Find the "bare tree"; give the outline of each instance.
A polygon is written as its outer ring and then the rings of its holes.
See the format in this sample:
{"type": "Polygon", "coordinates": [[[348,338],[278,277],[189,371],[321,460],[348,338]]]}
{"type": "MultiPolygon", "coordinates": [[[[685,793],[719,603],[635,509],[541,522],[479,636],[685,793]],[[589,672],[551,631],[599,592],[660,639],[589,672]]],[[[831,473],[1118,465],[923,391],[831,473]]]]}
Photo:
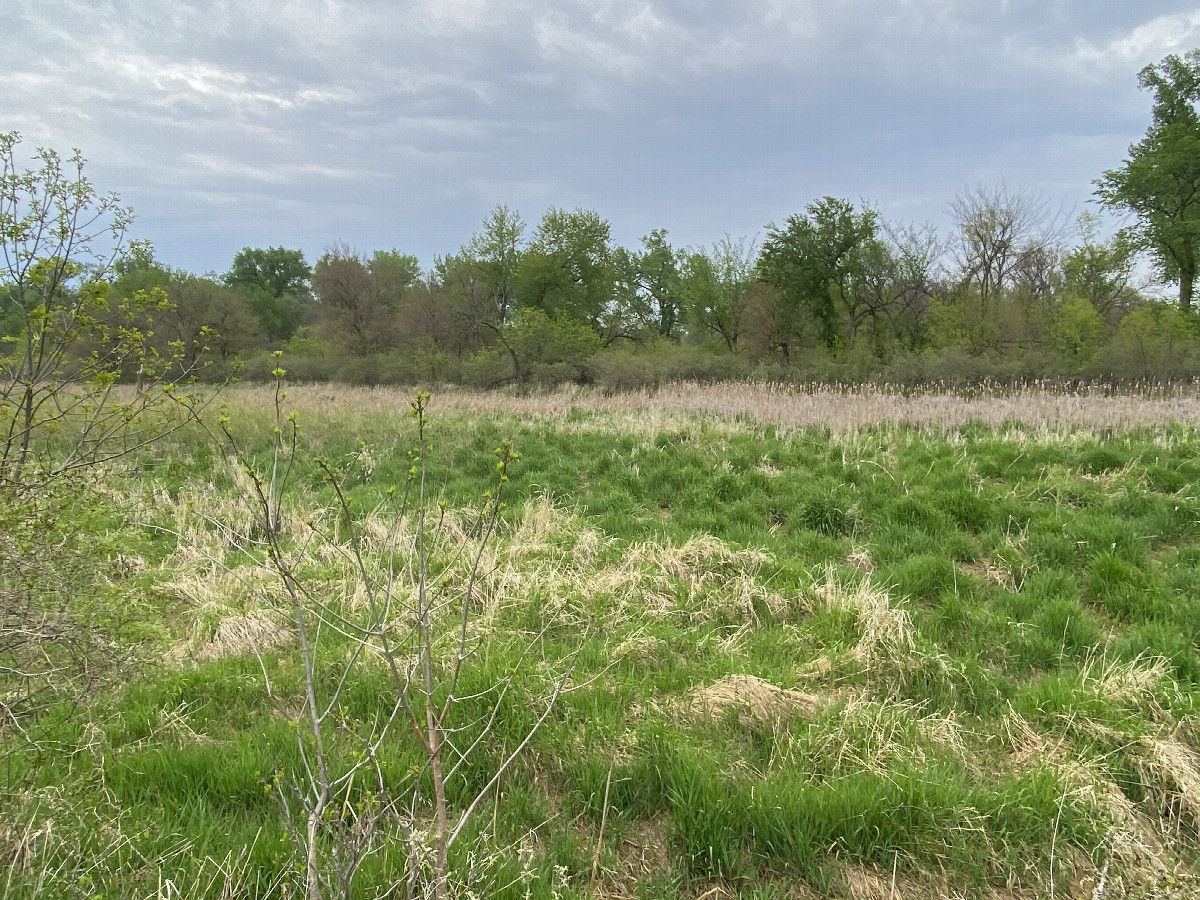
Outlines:
{"type": "Polygon", "coordinates": [[[864,256],[863,272],[860,289],[864,303],[874,321],[886,320],[894,337],[912,349],[919,344],[930,301],[940,291],[945,246],[932,225],[915,226],[897,223],[880,222],[881,237],[870,246],[864,256]]]}
{"type": "Polygon", "coordinates": [[[950,204],[950,212],[957,230],[951,250],[963,283],[975,289],[979,299],[981,315],[988,318],[995,300],[1016,279],[1023,260],[1030,261],[1040,252],[1060,245],[1064,233],[1065,217],[1062,211],[1052,211],[1045,199],[1024,189],[1012,190],[1002,181],[992,187],[974,186],[959,193],[950,204]]]}

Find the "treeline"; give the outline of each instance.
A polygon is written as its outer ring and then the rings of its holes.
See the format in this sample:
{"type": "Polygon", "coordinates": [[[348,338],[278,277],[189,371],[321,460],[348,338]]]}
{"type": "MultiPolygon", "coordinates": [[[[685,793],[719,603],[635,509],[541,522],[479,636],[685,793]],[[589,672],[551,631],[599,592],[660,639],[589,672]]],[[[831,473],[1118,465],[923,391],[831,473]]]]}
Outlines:
{"type": "Polygon", "coordinates": [[[965,192],[953,202],[953,234],[884,221],[869,207],[827,197],[766,231],[761,243],[726,238],[707,248],[675,248],[664,230],[653,230],[633,249],[613,245],[609,223],[594,211],[550,209],[532,230],[508,207],[495,208],[471,240],[424,272],[415,257],[391,249],[362,254],[341,244],[330,248],[310,267],[300,251],[277,247],[241,250],[224,276],[197,276],[164,266],[139,247],[119,265],[110,303],[160,289],[169,301],[145,327],[164,346],[183,347],[181,365],[200,363],[204,378],[262,378],[278,364],[271,352],[281,348],[291,378],[368,383],[448,382],[481,387],[593,383],[616,390],[681,379],[712,380],[745,377],[794,380],[923,382],[1050,378],[1173,379],[1191,376],[1200,361],[1200,330],[1176,306],[1142,295],[1133,283],[1137,249],[1123,236],[1100,240],[1095,217],[1086,214],[1069,227],[1028,194],[998,188],[965,192]]]}

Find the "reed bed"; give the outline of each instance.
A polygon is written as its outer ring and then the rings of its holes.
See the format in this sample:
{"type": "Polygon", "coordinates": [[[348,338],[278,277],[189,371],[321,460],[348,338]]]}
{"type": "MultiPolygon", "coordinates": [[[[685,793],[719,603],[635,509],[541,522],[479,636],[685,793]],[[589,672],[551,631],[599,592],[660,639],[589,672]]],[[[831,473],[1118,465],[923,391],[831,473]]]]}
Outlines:
{"type": "MultiPolygon", "coordinates": [[[[936,386],[915,391],[887,386],[797,386],[766,383],[742,382],[718,384],[677,383],[650,390],[611,394],[588,388],[563,388],[522,397],[501,391],[483,392],[444,387],[435,394],[436,409],[476,417],[512,416],[529,421],[560,421],[589,430],[607,425],[625,432],[645,433],[678,428],[698,416],[718,422],[750,422],[787,432],[818,426],[838,435],[878,425],[903,425],[944,432],[974,423],[997,428],[1015,426],[1055,433],[1078,430],[1109,434],[1173,424],[1200,425],[1200,391],[1190,385],[1085,386],[1076,389],[1031,385],[1012,387],[986,385],[963,391],[936,386]],[[585,424],[570,421],[582,415],[590,420],[585,424]]],[[[293,386],[288,389],[287,407],[307,417],[333,415],[344,428],[348,417],[392,416],[406,413],[413,389],[398,387],[364,387],[325,384],[293,386]]],[[[267,412],[275,401],[273,388],[246,385],[227,389],[223,399],[232,407],[267,412]]]]}

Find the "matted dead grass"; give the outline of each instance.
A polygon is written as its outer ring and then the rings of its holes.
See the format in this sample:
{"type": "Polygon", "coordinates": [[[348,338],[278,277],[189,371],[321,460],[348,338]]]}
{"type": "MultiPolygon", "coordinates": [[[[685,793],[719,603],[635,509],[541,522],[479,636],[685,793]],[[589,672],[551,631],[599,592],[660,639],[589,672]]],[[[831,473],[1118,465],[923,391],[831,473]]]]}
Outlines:
{"type": "Polygon", "coordinates": [[[855,864],[844,864],[841,870],[849,900],[927,900],[956,896],[946,883],[931,881],[924,884],[906,875],[885,871],[877,867],[871,867],[855,864]]]}
{"type": "MultiPolygon", "coordinates": [[[[1114,863],[1113,878],[1127,885],[1151,885],[1175,867],[1170,842],[1163,832],[1164,823],[1155,821],[1134,803],[1103,769],[1100,761],[1076,757],[1074,746],[1063,736],[1051,740],[1040,734],[1019,714],[1012,712],[1002,718],[1002,734],[1010,748],[1007,765],[1017,771],[1049,766],[1063,786],[1063,800],[1086,806],[1096,811],[1105,825],[1105,845],[1114,863]]],[[[1146,784],[1160,784],[1168,767],[1189,781],[1188,764],[1193,761],[1181,755],[1176,744],[1155,757],[1155,741],[1146,741],[1143,763],[1147,772],[1146,784]]],[[[1159,793],[1170,793],[1161,787],[1159,793]]]]}
{"type": "Polygon", "coordinates": [[[1189,816],[1196,825],[1200,827],[1200,756],[1191,747],[1171,737],[1157,739],[1148,739],[1146,743],[1147,752],[1141,762],[1144,773],[1175,816],[1189,816]]]}
{"type": "Polygon", "coordinates": [[[255,654],[290,644],[295,636],[292,629],[279,613],[268,609],[261,609],[242,615],[228,616],[219,621],[211,638],[194,651],[193,658],[199,661],[209,661],[237,655],[255,654]]]}
{"type": "Polygon", "coordinates": [[[784,689],[751,675],[732,674],[710,685],[692,691],[683,707],[688,714],[699,717],[722,717],[731,711],[747,715],[749,719],[762,723],[774,722],[797,714],[812,715],[820,708],[823,700],[815,695],[799,691],[784,689]]]}
{"type": "MultiPolygon", "coordinates": [[[[938,430],[952,430],[973,421],[998,429],[1017,424],[1032,431],[1014,432],[1012,438],[1020,441],[1055,440],[1073,429],[1106,434],[1174,423],[1200,426],[1200,398],[1194,388],[1158,388],[1124,392],[1098,386],[1070,392],[1031,387],[962,393],[935,389],[907,393],[886,387],[789,386],[756,381],[710,385],[680,383],[649,390],[610,395],[594,389],[571,387],[521,397],[501,392],[484,392],[440,387],[434,397],[434,411],[458,412],[473,417],[514,416],[524,420],[562,421],[564,429],[581,431],[610,430],[643,434],[692,430],[700,417],[712,427],[739,430],[744,422],[775,426],[785,432],[810,426],[825,427],[838,434],[873,425],[905,424],[938,430]]],[[[308,420],[325,418],[348,419],[395,415],[408,410],[413,389],[401,387],[355,387],[340,385],[300,385],[289,387],[289,407],[308,420]]],[[[227,389],[222,398],[231,406],[273,410],[273,387],[239,386],[227,389]]]]}
{"type": "Polygon", "coordinates": [[[1087,661],[1080,672],[1084,682],[1106,700],[1127,705],[1143,706],[1152,705],[1156,696],[1171,676],[1172,666],[1170,661],[1161,657],[1140,656],[1127,662],[1097,658],[1087,661]]]}

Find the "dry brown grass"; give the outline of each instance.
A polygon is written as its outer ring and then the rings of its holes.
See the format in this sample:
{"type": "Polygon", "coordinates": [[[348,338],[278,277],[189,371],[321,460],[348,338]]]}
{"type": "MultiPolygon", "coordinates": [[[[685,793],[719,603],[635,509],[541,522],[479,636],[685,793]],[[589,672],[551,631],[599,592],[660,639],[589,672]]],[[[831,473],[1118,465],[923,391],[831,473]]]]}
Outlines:
{"type": "MultiPolygon", "coordinates": [[[[1052,440],[1073,429],[1106,434],[1171,423],[1200,425],[1200,397],[1187,388],[1124,392],[1093,388],[1073,393],[1031,387],[966,394],[935,390],[906,394],[884,387],[802,387],[746,382],[715,385],[671,384],[655,390],[608,395],[592,389],[564,388],[523,398],[504,393],[441,388],[435,393],[434,410],[462,413],[472,417],[514,416],[524,420],[565,420],[574,410],[589,413],[589,418],[568,423],[571,430],[618,430],[643,434],[691,430],[698,415],[716,425],[744,420],[788,430],[820,425],[840,434],[866,426],[901,423],[938,430],[954,429],[973,420],[995,428],[1017,423],[1033,432],[1014,433],[1014,440],[1052,440]]],[[[407,412],[412,389],[397,387],[350,387],[337,384],[289,387],[288,405],[308,421],[336,418],[340,422],[375,416],[394,416],[407,412]]],[[[261,386],[241,386],[226,390],[223,399],[232,406],[267,411],[273,409],[273,389],[261,386]]]]}
{"type": "Polygon", "coordinates": [[[850,900],[914,900],[918,898],[946,898],[956,896],[948,885],[940,883],[923,884],[907,876],[873,867],[868,867],[856,864],[845,864],[840,871],[850,900]]]}
{"type": "Polygon", "coordinates": [[[754,676],[734,674],[692,692],[687,700],[686,711],[691,715],[705,717],[721,717],[732,710],[760,723],[769,723],[797,714],[812,715],[821,705],[821,698],[808,693],[780,688],[754,676]]]}
{"type": "Polygon", "coordinates": [[[1139,656],[1133,660],[1125,662],[1100,658],[1089,660],[1084,666],[1081,673],[1084,683],[1110,702],[1139,706],[1152,704],[1155,697],[1171,675],[1172,669],[1170,661],[1161,657],[1139,656]]]}
{"type": "Polygon", "coordinates": [[[857,612],[861,637],[851,652],[851,657],[865,668],[886,660],[894,661],[912,655],[915,651],[914,627],[908,611],[892,606],[888,593],[873,583],[869,577],[864,577],[851,587],[838,580],[835,570],[830,566],[825,569],[823,579],[811,588],[818,598],[829,606],[849,609],[857,612]]]}
{"type": "Polygon", "coordinates": [[[1147,752],[1142,761],[1143,771],[1177,816],[1187,815],[1200,826],[1200,756],[1190,747],[1178,740],[1169,737],[1160,739],[1147,739],[1147,752]]]}
{"type": "Polygon", "coordinates": [[[289,644],[295,635],[280,614],[268,609],[260,609],[243,615],[229,616],[220,620],[212,637],[195,651],[194,658],[199,661],[208,661],[230,656],[257,653],[289,644]]]}
{"type": "MultiPolygon", "coordinates": [[[[1100,761],[1076,758],[1072,745],[1064,737],[1051,741],[1036,732],[1024,718],[1014,712],[1002,718],[1002,730],[1011,750],[1006,763],[1017,771],[1046,766],[1053,770],[1063,786],[1063,799],[1095,809],[1106,829],[1105,844],[1116,866],[1111,875],[1130,885],[1151,884],[1173,868],[1171,842],[1164,839],[1161,826],[1140,810],[1102,769],[1100,761]]],[[[1174,764],[1176,772],[1180,770],[1178,755],[1170,751],[1155,762],[1154,750],[1155,742],[1147,742],[1145,763],[1147,769],[1154,769],[1147,780],[1151,785],[1162,779],[1165,767],[1174,764]]]]}

